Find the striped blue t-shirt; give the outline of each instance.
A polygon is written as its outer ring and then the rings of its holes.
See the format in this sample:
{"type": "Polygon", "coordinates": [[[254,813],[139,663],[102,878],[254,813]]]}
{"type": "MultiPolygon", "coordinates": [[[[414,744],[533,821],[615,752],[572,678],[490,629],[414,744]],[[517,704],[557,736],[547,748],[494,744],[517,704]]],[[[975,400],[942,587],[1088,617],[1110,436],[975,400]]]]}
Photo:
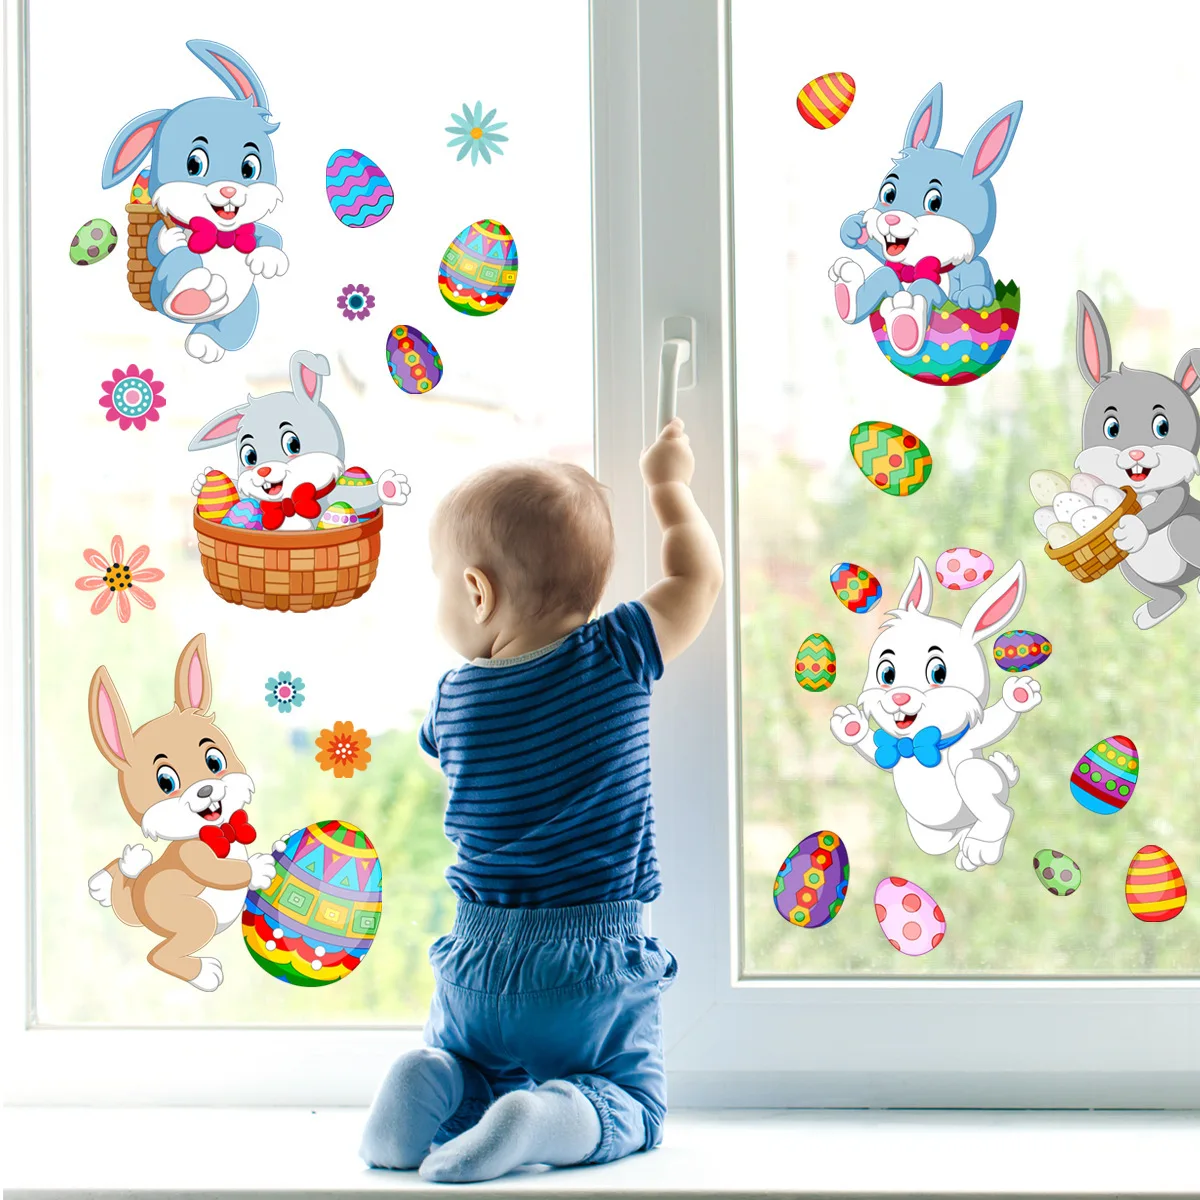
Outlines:
{"type": "Polygon", "coordinates": [[[444,675],[419,737],[423,750],[439,759],[450,790],[444,828],[459,857],[445,874],[453,891],[468,901],[508,907],[557,907],[630,899],[649,902],[660,894],[650,782],[649,701],[653,682],[662,676],[663,662],[649,614],[638,601],[622,605],[552,645],[512,659],[476,660],[444,675]]]}

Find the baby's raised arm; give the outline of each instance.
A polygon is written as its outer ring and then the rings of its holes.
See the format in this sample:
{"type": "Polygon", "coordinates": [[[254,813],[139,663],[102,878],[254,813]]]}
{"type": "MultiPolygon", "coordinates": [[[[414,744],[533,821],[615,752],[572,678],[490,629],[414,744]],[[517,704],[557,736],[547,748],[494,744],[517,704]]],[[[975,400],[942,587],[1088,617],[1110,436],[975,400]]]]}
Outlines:
{"type": "Polygon", "coordinates": [[[680,654],[698,637],[710,616],[723,582],[723,569],[716,537],[696,502],[689,486],[696,463],[681,419],[676,418],[666,425],[654,443],[642,453],[640,464],[652,506],[663,533],[662,554],[663,579],[651,587],[641,599],[652,620],[664,664],[680,654]]]}

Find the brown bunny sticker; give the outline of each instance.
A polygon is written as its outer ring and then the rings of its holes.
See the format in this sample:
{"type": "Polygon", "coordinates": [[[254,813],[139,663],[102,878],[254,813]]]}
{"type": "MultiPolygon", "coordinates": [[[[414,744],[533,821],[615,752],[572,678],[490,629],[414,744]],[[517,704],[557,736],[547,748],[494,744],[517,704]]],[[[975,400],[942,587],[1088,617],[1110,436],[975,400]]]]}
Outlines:
{"type": "Polygon", "coordinates": [[[254,783],[210,711],[211,681],[203,633],[187,643],[176,666],[174,707],[133,730],[107,670],[100,666],[92,677],[89,695],[90,730],[101,753],[118,771],[119,790],[126,809],[146,837],[168,843],[157,860],[144,845],[126,845],[120,857],[89,879],[89,893],[100,905],[110,907],[124,924],[146,927],[163,939],[147,955],[151,965],[204,991],[214,991],[224,979],[220,960],[197,955],[215,935],[239,920],[248,887],[268,887],[276,871],[271,853],[248,853],[256,834],[244,811],[253,797],[254,783]]]}

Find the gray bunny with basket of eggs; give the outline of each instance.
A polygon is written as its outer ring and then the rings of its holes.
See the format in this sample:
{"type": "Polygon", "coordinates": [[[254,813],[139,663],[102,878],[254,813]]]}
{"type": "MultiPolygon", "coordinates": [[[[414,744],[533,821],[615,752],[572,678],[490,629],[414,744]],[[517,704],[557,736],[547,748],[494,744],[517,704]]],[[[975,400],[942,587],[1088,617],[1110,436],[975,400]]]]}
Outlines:
{"type": "Polygon", "coordinates": [[[1033,518],[1040,534],[1047,539],[1046,553],[1082,582],[1092,582],[1117,565],[1128,582],[1147,599],[1134,613],[1134,623],[1147,630],[1173,614],[1185,601],[1184,585],[1200,578],[1200,503],[1188,486],[1200,472],[1200,418],[1193,397],[1200,387],[1200,349],[1189,349],[1178,362],[1174,378],[1121,365],[1114,371],[1108,334],[1097,307],[1083,292],[1078,293],[1077,348],[1078,367],[1092,390],[1082,417],[1082,447],[1071,479],[1056,471],[1040,470],[1030,475],[1030,490],[1040,506],[1033,518]]]}

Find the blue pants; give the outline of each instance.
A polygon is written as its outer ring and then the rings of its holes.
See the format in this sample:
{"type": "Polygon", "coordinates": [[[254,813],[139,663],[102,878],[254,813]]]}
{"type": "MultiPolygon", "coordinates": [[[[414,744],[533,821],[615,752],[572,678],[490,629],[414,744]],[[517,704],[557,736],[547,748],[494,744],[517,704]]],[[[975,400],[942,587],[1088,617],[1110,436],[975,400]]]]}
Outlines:
{"type": "Polygon", "coordinates": [[[528,1090],[551,1079],[566,1080],[578,1087],[596,1108],[603,1135],[589,1162],[607,1162],[659,1145],[667,1106],[659,997],[672,981],[677,969],[674,956],[640,932],[641,903],[626,901],[562,908],[512,909],[472,903],[459,899],[453,932],[438,939],[428,952],[435,976],[435,992],[424,1036],[428,1044],[453,1054],[463,1068],[463,1101],[434,1139],[438,1145],[475,1124],[494,1098],[514,1090],[528,1090]]]}

